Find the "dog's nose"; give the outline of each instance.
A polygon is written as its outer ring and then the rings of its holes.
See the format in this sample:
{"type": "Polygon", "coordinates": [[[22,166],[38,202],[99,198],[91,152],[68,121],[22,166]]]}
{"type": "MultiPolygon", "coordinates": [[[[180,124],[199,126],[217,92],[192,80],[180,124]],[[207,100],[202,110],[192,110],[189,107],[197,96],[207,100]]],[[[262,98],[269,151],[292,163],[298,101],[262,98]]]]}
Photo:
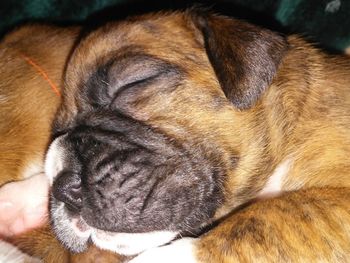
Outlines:
{"type": "Polygon", "coordinates": [[[62,171],[57,177],[53,184],[52,189],[53,196],[57,199],[65,203],[66,207],[73,212],[79,213],[81,209],[82,205],[81,179],[79,175],[68,171],[62,171]]]}

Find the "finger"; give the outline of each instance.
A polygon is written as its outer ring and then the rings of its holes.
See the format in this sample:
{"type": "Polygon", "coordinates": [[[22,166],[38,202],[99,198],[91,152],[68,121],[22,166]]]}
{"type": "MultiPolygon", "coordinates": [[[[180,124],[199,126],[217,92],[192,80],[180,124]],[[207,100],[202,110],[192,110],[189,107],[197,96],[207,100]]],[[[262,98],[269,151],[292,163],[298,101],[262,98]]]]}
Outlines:
{"type": "Polygon", "coordinates": [[[19,234],[43,224],[47,221],[48,207],[48,187],[49,189],[47,178],[41,174],[39,175],[33,176],[22,181],[12,182],[5,185],[0,188],[0,235],[4,236],[8,235],[19,234]]]}

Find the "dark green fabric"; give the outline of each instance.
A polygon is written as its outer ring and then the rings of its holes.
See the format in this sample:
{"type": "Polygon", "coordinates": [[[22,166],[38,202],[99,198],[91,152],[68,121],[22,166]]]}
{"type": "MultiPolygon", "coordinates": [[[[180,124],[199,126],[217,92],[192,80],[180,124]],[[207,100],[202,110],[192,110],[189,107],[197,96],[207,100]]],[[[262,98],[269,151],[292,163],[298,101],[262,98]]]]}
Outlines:
{"type": "Polygon", "coordinates": [[[346,0],[335,0],[331,1],[323,0],[281,0],[281,4],[275,15],[277,20],[281,21],[283,25],[288,26],[296,32],[304,33],[313,37],[327,47],[339,50],[343,49],[350,45],[350,1],[346,0]]]}
{"type": "MultiPolygon", "coordinates": [[[[244,12],[247,17],[261,16],[263,20],[273,20],[281,25],[286,32],[292,32],[301,34],[324,47],[334,50],[341,50],[350,45],[350,0],[228,0],[226,1],[197,1],[214,9],[221,4],[225,4],[223,9],[228,6],[232,5],[233,14],[244,12]]],[[[106,10],[113,6],[113,10],[127,10],[124,6],[129,6],[136,10],[142,11],[142,7],[147,11],[163,8],[174,8],[191,6],[194,2],[182,0],[148,0],[143,1],[131,0],[85,0],[83,1],[71,0],[3,0],[0,3],[0,34],[23,22],[34,21],[46,21],[66,24],[82,22],[97,11],[106,10]]]]}
{"type": "Polygon", "coordinates": [[[323,46],[332,50],[342,50],[350,45],[350,0],[264,0],[260,1],[256,0],[232,0],[231,2],[242,5],[253,10],[272,16],[275,19],[290,32],[302,34],[304,36],[308,36],[312,40],[319,43],[323,46]]]}

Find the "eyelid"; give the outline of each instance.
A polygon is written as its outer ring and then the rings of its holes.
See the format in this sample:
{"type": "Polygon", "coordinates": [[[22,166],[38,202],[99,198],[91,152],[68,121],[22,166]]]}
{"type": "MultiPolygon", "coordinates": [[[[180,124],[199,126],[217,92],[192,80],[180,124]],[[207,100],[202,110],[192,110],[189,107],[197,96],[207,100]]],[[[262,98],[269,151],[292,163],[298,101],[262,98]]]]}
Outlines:
{"type": "Polygon", "coordinates": [[[151,76],[145,77],[137,78],[126,84],[125,84],[118,88],[116,90],[113,94],[113,97],[116,97],[126,90],[128,89],[136,86],[143,83],[146,84],[162,75],[165,72],[159,72],[153,75],[149,75],[151,76]]]}
{"type": "Polygon", "coordinates": [[[108,89],[108,93],[110,97],[114,97],[116,94],[122,92],[118,90],[125,90],[124,87],[133,85],[135,83],[140,82],[148,78],[159,74],[159,67],[154,63],[147,61],[135,61],[135,59],[130,59],[125,62],[122,60],[114,62],[116,63],[109,69],[108,78],[109,87],[108,89]]]}
{"type": "Polygon", "coordinates": [[[173,74],[178,73],[177,67],[165,61],[158,59],[154,59],[149,58],[145,59],[140,59],[138,56],[133,58],[129,58],[126,63],[122,60],[117,61],[109,70],[108,79],[109,86],[108,90],[108,94],[110,98],[114,98],[122,92],[130,88],[138,85],[142,83],[146,84],[153,80],[154,80],[161,76],[169,76],[169,74],[173,74]]]}

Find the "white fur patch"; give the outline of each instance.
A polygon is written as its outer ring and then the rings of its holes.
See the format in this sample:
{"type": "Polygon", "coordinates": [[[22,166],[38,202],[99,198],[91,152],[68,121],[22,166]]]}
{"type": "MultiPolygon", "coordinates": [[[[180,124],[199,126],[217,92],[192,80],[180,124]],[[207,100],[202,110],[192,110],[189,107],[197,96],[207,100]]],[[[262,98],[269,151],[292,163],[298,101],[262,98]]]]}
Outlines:
{"type": "Polygon", "coordinates": [[[92,228],[86,224],[85,220],[79,217],[80,218],[73,218],[71,221],[71,225],[74,232],[78,237],[86,239],[89,238],[92,232],[92,228]]]}
{"type": "Polygon", "coordinates": [[[268,179],[263,189],[259,192],[258,197],[259,198],[265,198],[274,197],[278,195],[282,192],[282,186],[284,181],[287,176],[289,171],[292,164],[293,163],[291,158],[288,158],[282,162],[278,165],[277,166],[272,174],[268,179]]]}
{"type": "Polygon", "coordinates": [[[7,263],[38,263],[42,262],[42,261],[36,258],[31,257],[26,254],[23,253],[15,247],[10,244],[0,240],[0,262],[7,263]]]}
{"type": "Polygon", "coordinates": [[[124,255],[134,255],[140,253],[144,251],[167,243],[174,239],[177,235],[177,232],[165,231],[159,231],[144,233],[110,233],[105,231],[94,229],[91,237],[94,244],[100,248],[105,249],[124,255]]]}
{"type": "Polygon", "coordinates": [[[54,179],[61,170],[62,172],[63,166],[63,155],[62,150],[60,146],[60,142],[63,138],[65,136],[61,136],[61,137],[55,139],[51,144],[46,155],[45,166],[45,173],[49,179],[50,184],[52,185],[54,179]]]}
{"type": "Polygon", "coordinates": [[[175,241],[168,245],[151,249],[144,252],[133,259],[128,263],[151,263],[149,262],[156,263],[199,263],[195,256],[195,243],[196,239],[192,238],[184,238],[179,240],[175,241]]]}

